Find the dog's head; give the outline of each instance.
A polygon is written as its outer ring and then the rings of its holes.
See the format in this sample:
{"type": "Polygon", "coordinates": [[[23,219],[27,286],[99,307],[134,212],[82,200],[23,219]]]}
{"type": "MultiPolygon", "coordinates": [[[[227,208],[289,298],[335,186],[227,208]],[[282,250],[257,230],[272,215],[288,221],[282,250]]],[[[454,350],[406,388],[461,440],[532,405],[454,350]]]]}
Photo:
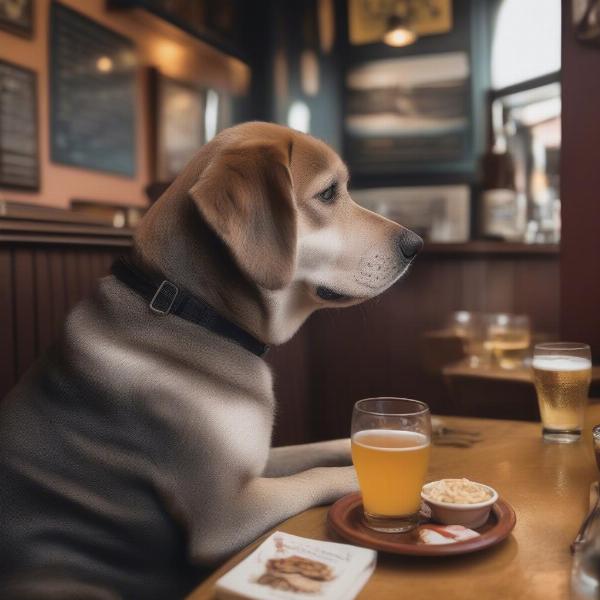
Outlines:
{"type": "Polygon", "coordinates": [[[278,290],[299,282],[303,283],[317,305],[356,303],[381,293],[401,276],[422,246],[421,238],[402,226],[353,203],[347,188],[349,179],[348,170],[337,154],[321,141],[281,126],[261,123],[248,123],[228,130],[217,141],[220,147],[190,192],[202,216],[225,243],[242,271],[258,285],[270,290],[278,290]]]}
{"type": "Polygon", "coordinates": [[[349,172],[337,154],[324,143],[312,137],[278,125],[254,122],[243,124],[224,131],[201,151],[180,177],[188,195],[203,220],[223,243],[232,259],[248,281],[280,305],[285,304],[301,322],[315,309],[328,306],[348,306],[378,295],[400,278],[422,246],[421,238],[407,229],[354,203],[348,191],[349,172]]]}

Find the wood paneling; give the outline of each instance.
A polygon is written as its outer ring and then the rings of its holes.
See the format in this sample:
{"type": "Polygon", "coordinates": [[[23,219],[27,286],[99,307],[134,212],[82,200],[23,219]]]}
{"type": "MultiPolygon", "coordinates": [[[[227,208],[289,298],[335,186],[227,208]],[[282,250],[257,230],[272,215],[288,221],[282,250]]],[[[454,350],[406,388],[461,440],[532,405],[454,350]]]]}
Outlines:
{"type": "Polygon", "coordinates": [[[34,252],[35,287],[36,293],[35,299],[35,314],[37,326],[37,344],[36,348],[37,354],[49,346],[54,339],[55,335],[55,329],[53,326],[53,308],[52,285],[50,266],[50,258],[47,253],[39,252],[34,252]]]}
{"type": "Polygon", "coordinates": [[[82,296],[82,287],[78,271],[78,255],[76,251],[70,250],[64,253],[65,286],[66,294],[67,306],[69,309],[73,307],[82,296]]]}
{"type": "Polygon", "coordinates": [[[16,374],[19,378],[31,364],[35,358],[37,349],[36,314],[35,305],[36,293],[34,277],[34,252],[28,248],[19,248],[14,251],[14,309],[16,332],[16,347],[15,351],[16,357],[16,374]]]}
{"type": "Polygon", "coordinates": [[[0,362],[0,399],[11,388],[15,381],[15,347],[14,306],[13,256],[11,249],[0,246],[0,362]]]}
{"type": "MultiPolygon", "coordinates": [[[[521,249],[495,251],[491,245],[473,252],[470,246],[437,249],[434,245],[425,251],[405,278],[382,296],[364,305],[348,309],[321,311],[313,315],[293,339],[281,347],[272,349],[267,358],[274,370],[274,386],[279,405],[273,439],[275,444],[289,444],[348,435],[353,402],[363,397],[385,395],[413,397],[427,401],[436,412],[448,412],[457,408],[448,402],[442,380],[427,373],[420,354],[422,333],[441,327],[450,312],[460,309],[515,311],[532,314],[536,330],[555,332],[558,327],[558,258],[555,251],[523,253],[521,249]]],[[[0,226],[0,341],[4,353],[0,366],[0,398],[4,395],[34,359],[58,338],[66,315],[74,304],[91,293],[100,277],[108,273],[111,262],[131,244],[128,238],[116,235],[112,239],[103,231],[88,235],[84,244],[81,231],[29,230],[20,232],[21,241],[3,238],[0,226]],[[39,244],[32,241],[34,235],[39,236],[39,244]]],[[[483,406],[478,414],[488,414],[483,406]]],[[[495,399],[495,409],[502,399],[495,399]]],[[[515,417],[530,418],[525,413],[515,417]]]]}
{"type": "Polygon", "coordinates": [[[484,378],[457,375],[445,378],[448,391],[448,397],[451,404],[451,414],[483,417],[490,418],[509,418],[517,420],[540,421],[540,416],[535,388],[530,382],[491,380],[484,378]]]}
{"type": "Polygon", "coordinates": [[[273,369],[275,395],[278,401],[279,409],[276,414],[273,441],[273,445],[285,445],[303,443],[313,440],[315,429],[314,424],[319,415],[310,409],[309,402],[311,392],[310,387],[311,380],[309,364],[310,350],[309,330],[303,327],[290,342],[270,350],[267,356],[267,361],[273,369]]]}
{"type": "Polygon", "coordinates": [[[600,260],[600,236],[597,231],[600,221],[600,171],[598,158],[600,139],[600,49],[596,46],[583,44],[575,39],[571,15],[572,0],[567,0],[563,2],[562,93],[561,201],[562,205],[561,288],[561,336],[565,339],[590,343],[595,361],[600,361],[600,278],[597,271],[600,260]]]}
{"type": "Polygon", "coordinates": [[[42,352],[58,339],[67,313],[77,302],[91,293],[95,286],[98,278],[108,273],[111,262],[131,244],[130,239],[119,236],[112,238],[103,230],[97,238],[88,234],[82,238],[81,231],[65,229],[61,226],[44,224],[37,232],[35,226],[4,222],[0,228],[0,350],[0,398],[2,398],[42,352]],[[19,232],[21,225],[26,228],[19,232]]]}
{"type": "MultiPolygon", "coordinates": [[[[436,413],[447,413],[452,409],[441,381],[427,373],[419,352],[421,335],[425,331],[439,328],[450,313],[461,309],[487,311],[517,311],[531,315],[536,330],[553,333],[558,332],[558,261],[554,255],[534,255],[516,258],[500,254],[483,258],[473,255],[447,255],[425,254],[418,258],[410,273],[399,283],[381,297],[362,306],[336,311],[323,311],[312,316],[308,324],[310,331],[310,365],[312,410],[321,414],[316,437],[323,438],[348,435],[352,406],[356,400],[366,397],[384,395],[411,397],[426,401],[436,413]]],[[[531,418],[532,414],[528,407],[519,415],[512,407],[512,418],[531,418]]],[[[492,414],[492,409],[487,413],[484,406],[480,414],[492,414]]]]}
{"type": "Polygon", "coordinates": [[[58,338],[67,310],[67,303],[64,284],[65,278],[64,273],[63,254],[64,250],[53,248],[46,251],[49,260],[50,282],[50,290],[49,299],[51,306],[51,316],[54,335],[54,339],[58,338]]]}

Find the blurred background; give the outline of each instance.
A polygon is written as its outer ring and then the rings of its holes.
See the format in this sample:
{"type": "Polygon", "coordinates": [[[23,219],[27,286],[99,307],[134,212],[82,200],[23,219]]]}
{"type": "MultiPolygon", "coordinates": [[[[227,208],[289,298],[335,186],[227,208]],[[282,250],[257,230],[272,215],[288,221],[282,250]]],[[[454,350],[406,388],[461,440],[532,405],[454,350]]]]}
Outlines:
{"type": "MultiPolygon", "coordinates": [[[[600,358],[600,283],[593,267],[600,260],[597,146],[600,134],[600,2],[593,0],[340,0],[0,0],[0,348],[0,398],[58,335],[67,311],[89,293],[117,255],[129,252],[136,223],[195,152],[222,129],[245,120],[274,121],[317,136],[332,145],[350,166],[354,200],[418,232],[428,243],[409,274],[382,297],[361,307],[317,312],[291,342],[270,352],[280,405],[274,443],[294,443],[347,435],[352,404],[362,397],[385,395],[412,397],[429,402],[434,412],[537,420],[537,405],[529,367],[533,342],[561,338],[590,343],[596,360],[600,358]]],[[[594,368],[592,394],[596,394],[600,377],[594,368]]]]}

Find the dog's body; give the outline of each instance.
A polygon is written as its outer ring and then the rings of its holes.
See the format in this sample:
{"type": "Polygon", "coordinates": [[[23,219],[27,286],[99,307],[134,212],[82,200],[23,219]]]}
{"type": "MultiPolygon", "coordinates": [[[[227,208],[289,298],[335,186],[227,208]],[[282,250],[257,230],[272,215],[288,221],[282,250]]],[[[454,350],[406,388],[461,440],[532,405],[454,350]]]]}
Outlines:
{"type": "MultiPolygon", "coordinates": [[[[269,449],[275,407],[270,370],[262,359],[232,341],[174,315],[158,316],[149,312],[148,303],[115,277],[104,278],[93,298],[79,304],[69,316],[58,348],[39,361],[3,403],[0,410],[0,513],[2,538],[0,565],[2,597],[43,598],[181,598],[197,581],[203,569],[251,541],[271,526],[313,505],[330,502],[357,488],[350,458],[348,439],[290,448],[269,449]]],[[[401,275],[421,242],[397,225],[352,205],[347,227],[356,227],[357,215],[377,231],[361,233],[363,250],[352,257],[353,268],[343,246],[349,242],[331,224],[337,220],[326,214],[331,194],[321,194],[334,171],[344,178],[344,167],[332,151],[311,138],[274,125],[248,124],[225,132],[203,149],[149,213],[135,238],[138,263],[182,286],[265,343],[278,343],[289,339],[313,309],[333,304],[350,305],[382,291],[401,275]],[[249,207],[239,203],[240,180],[257,196],[249,207]],[[303,209],[301,203],[311,198],[320,204],[303,209]]]]}

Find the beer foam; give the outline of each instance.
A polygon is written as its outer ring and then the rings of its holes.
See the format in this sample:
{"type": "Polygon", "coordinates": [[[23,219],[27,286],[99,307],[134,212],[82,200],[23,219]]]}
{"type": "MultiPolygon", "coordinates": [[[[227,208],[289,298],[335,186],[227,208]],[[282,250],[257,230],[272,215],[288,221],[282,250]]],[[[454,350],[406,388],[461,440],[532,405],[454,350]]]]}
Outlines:
{"type": "Polygon", "coordinates": [[[375,430],[364,430],[356,433],[352,439],[354,443],[366,448],[371,448],[380,451],[396,452],[411,451],[429,446],[430,444],[428,437],[421,433],[409,431],[373,429],[375,430]],[[392,447],[378,446],[361,442],[361,438],[375,438],[388,439],[393,438],[404,445],[401,447],[392,447]]]}
{"type": "Polygon", "coordinates": [[[535,356],[531,365],[536,369],[554,371],[576,371],[590,369],[591,367],[591,361],[585,358],[581,357],[558,355],[535,356]]]}

